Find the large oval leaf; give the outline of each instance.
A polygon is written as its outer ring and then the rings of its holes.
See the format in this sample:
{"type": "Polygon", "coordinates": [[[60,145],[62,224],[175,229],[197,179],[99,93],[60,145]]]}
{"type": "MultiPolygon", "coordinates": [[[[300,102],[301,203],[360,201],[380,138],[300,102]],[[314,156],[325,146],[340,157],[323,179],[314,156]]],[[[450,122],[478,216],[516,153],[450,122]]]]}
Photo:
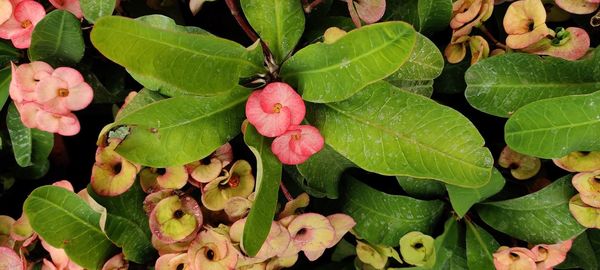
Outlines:
{"type": "Polygon", "coordinates": [[[339,154],[329,146],[325,145],[323,149],[309,158],[308,160],[303,163],[296,166],[303,179],[302,180],[301,185],[310,195],[320,197],[326,197],[332,199],[336,199],[339,197],[338,186],[343,173],[347,169],[355,166],[354,164],[339,154]],[[327,168],[323,168],[324,164],[327,164],[327,168]]]}
{"type": "Polygon", "coordinates": [[[342,193],[343,211],[352,217],[357,223],[354,229],[358,235],[373,244],[381,244],[390,246],[394,246],[398,245],[399,239],[405,234],[412,231],[420,231],[427,234],[431,233],[442,213],[444,208],[444,203],[438,200],[428,201],[424,201],[404,196],[387,194],[376,190],[353,178],[348,176],[342,188],[342,193]]]}
{"type": "Polygon", "coordinates": [[[348,100],[336,103],[309,105],[307,119],[321,131],[327,144],[335,150],[363,169],[385,175],[405,175],[414,177],[435,179],[450,184],[463,187],[481,187],[489,181],[493,160],[489,150],[483,146],[484,140],[470,121],[459,113],[428,98],[403,91],[383,81],[368,86],[362,91],[348,100]]]}
{"type": "Polygon", "coordinates": [[[592,54],[581,60],[572,61],[551,57],[541,57],[536,55],[519,53],[511,53],[488,58],[469,68],[465,75],[467,86],[465,94],[470,104],[477,109],[490,114],[502,117],[507,117],[526,104],[543,99],[568,95],[592,93],[600,89],[600,53],[596,49],[592,54]]]}
{"type": "Polygon", "coordinates": [[[276,156],[270,150],[271,140],[259,134],[251,124],[248,124],[243,139],[255,156],[257,161],[256,184],[256,191],[255,200],[246,221],[242,237],[242,245],[249,256],[255,256],[261,248],[269,233],[271,226],[277,207],[277,203],[280,180],[281,180],[282,167],[281,163],[276,156]]]}
{"type": "Polygon", "coordinates": [[[32,129],[25,127],[21,121],[20,115],[15,106],[12,102],[8,109],[6,120],[6,124],[8,129],[15,159],[18,165],[22,167],[26,167],[38,164],[45,164],[54,144],[54,134],[36,129],[32,129]]]}
{"type": "Polygon", "coordinates": [[[125,115],[118,120],[115,125],[130,125],[130,133],[115,150],[127,159],[148,166],[162,168],[177,165],[182,165],[207,156],[220,146],[239,134],[242,121],[245,117],[244,112],[245,103],[250,93],[247,89],[240,88],[223,95],[207,97],[191,96],[182,96],[158,101],[147,105],[125,115]]]}
{"type": "Polygon", "coordinates": [[[245,16],[250,24],[260,37],[268,46],[274,56],[277,63],[281,63],[289,53],[293,50],[303,33],[305,20],[304,12],[300,1],[262,0],[242,0],[240,3],[245,16]]]}
{"type": "Polygon", "coordinates": [[[299,51],[282,66],[281,75],[286,82],[295,85],[305,100],[321,103],[339,101],[348,98],[366,86],[390,75],[399,69],[408,58],[415,45],[416,34],[410,25],[402,22],[386,22],[367,26],[351,31],[333,44],[318,43],[310,45],[299,51]]]}
{"type": "Polygon", "coordinates": [[[572,176],[566,176],[556,181],[538,192],[518,198],[502,201],[485,203],[478,205],[477,211],[482,220],[493,228],[514,237],[528,242],[533,244],[546,243],[555,243],[573,238],[586,230],[572,216],[568,208],[569,199],[576,193],[570,183],[572,176]]]}
{"type": "Polygon", "coordinates": [[[438,77],[441,73],[444,67],[444,59],[441,53],[435,44],[425,36],[419,33],[417,33],[416,43],[407,61],[401,66],[399,70],[385,80],[394,81],[404,80],[413,81],[432,80],[438,77]]]}
{"type": "Polygon", "coordinates": [[[443,234],[437,237],[434,242],[435,248],[435,259],[434,264],[431,268],[425,265],[424,269],[441,270],[452,269],[450,270],[459,269],[468,269],[467,265],[465,245],[463,240],[464,228],[461,223],[454,219],[454,217],[451,217],[445,222],[443,234]]]}
{"type": "Polygon", "coordinates": [[[240,77],[249,70],[258,70],[263,68],[245,57],[249,52],[240,45],[231,41],[210,35],[201,35],[165,30],[137,20],[113,16],[107,16],[98,20],[91,34],[92,43],[103,54],[111,60],[123,66],[133,73],[140,82],[146,87],[153,90],[158,90],[170,96],[186,94],[203,95],[213,95],[231,90],[237,85],[240,77]]]}
{"type": "Polygon", "coordinates": [[[462,218],[473,205],[486,199],[501,191],[505,184],[505,180],[501,173],[496,169],[494,168],[489,182],[485,186],[478,188],[464,188],[451,185],[446,185],[451,204],[457,215],[462,218]]]}
{"type": "Polygon", "coordinates": [[[116,248],[99,228],[100,214],[96,212],[74,193],[60,187],[52,186],[43,186],[34,190],[24,202],[24,212],[28,218],[32,227],[46,242],[55,247],[64,249],[71,260],[81,266],[88,269],[101,269],[105,261],[116,252],[116,248]]]}
{"type": "Polygon", "coordinates": [[[85,47],[81,29],[81,23],[72,13],[62,10],[55,10],[46,15],[35,27],[31,39],[31,45],[28,51],[30,60],[33,61],[43,61],[55,66],[66,65],[73,65],[79,62],[84,54],[85,47]]]}
{"type": "Polygon", "coordinates": [[[585,151],[600,150],[600,91],[587,95],[576,95],[542,100],[528,104],[517,111],[505,125],[505,139],[510,148],[521,153],[544,158],[558,158],[564,156],[573,151],[585,151]]]}
{"type": "Polygon", "coordinates": [[[90,22],[93,23],[101,17],[108,16],[112,15],[116,5],[117,0],[80,0],[80,3],[85,19],[90,22]]]}

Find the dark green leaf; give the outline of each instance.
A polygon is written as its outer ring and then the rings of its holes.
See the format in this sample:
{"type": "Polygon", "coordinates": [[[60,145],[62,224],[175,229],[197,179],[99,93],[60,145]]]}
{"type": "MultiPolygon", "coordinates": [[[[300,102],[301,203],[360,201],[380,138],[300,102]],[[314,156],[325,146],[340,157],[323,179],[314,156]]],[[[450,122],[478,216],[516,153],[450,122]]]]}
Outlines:
{"type": "Polygon", "coordinates": [[[448,27],[452,14],[452,1],[448,0],[408,0],[404,1],[389,1],[386,9],[386,13],[384,16],[384,20],[401,20],[406,21],[413,25],[419,32],[427,34],[444,29],[448,27]]]}
{"type": "Polygon", "coordinates": [[[11,67],[7,67],[3,69],[0,69],[0,108],[3,108],[8,98],[9,94],[9,87],[11,79],[11,67]]]}
{"type": "Polygon", "coordinates": [[[439,270],[445,269],[452,270],[467,269],[466,253],[463,240],[465,236],[463,230],[465,229],[452,217],[446,221],[444,228],[444,233],[436,238],[434,243],[436,256],[434,266],[430,269],[439,270]]]}
{"type": "Polygon", "coordinates": [[[85,19],[90,22],[93,23],[100,18],[106,16],[111,16],[115,8],[117,0],[80,0],[80,3],[85,19]]]}
{"type": "Polygon", "coordinates": [[[55,10],[46,15],[35,27],[31,40],[31,45],[28,51],[29,57],[31,61],[44,61],[54,66],[73,65],[79,62],[82,58],[84,54],[85,48],[80,22],[72,13],[62,10],[55,10]]]}
{"type": "Polygon", "coordinates": [[[478,188],[466,188],[450,185],[446,185],[446,186],[452,206],[458,216],[462,218],[473,205],[486,199],[498,193],[504,186],[505,180],[501,173],[495,168],[492,171],[492,175],[489,182],[485,186],[478,188]]]}
{"type": "Polygon", "coordinates": [[[410,195],[410,196],[422,199],[430,199],[440,197],[446,193],[446,190],[444,184],[438,181],[427,179],[419,179],[406,176],[396,176],[397,181],[404,191],[410,195]]]}
{"type": "Polygon", "coordinates": [[[25,127],[21,121],[19,113],[13,103],[11,103],[8,109],[6,121],[11,140],[14,155],[18,165],[22,167],[27,167],[36,164],[44,163],[47,159],[53,147],[54,142],[54,138],[53,134],[36,129],[32,129],[25,127]]]}
{"type": "Polygon", "coordinates": [[[19,50],[10,45],[6,42],[0,41],[0,67],[3,67],[7,65],[12,61],[17,61],[19,57],[21,54],[19,50]]]}
{"type": "Polygon", "coordinates": [[[466,250],[468,269],[494,269],[493,254],[500,246],[493,236],[483,229],[467,220],[466,222],[467,226],[466,235],[466,250]]]}
{"type": "Polygon", "coordinates": [[[573,241],[572,246],[568,253],[565,261],[559,265],[554,268],[557,269],[574,269],[595,270],[599,269],[598,260],[596,256],[595,250],[592,246],[588,234],[591,232],[589,231],[580,235],[573,241]]]}
{"type": "Polygon", "coordinates": [[[326,145],[321,151],[314,155],[305,162],[301,164],[297,165],[298,170],[305,180],[300,184],[304,187],[306,186],[315,193],[322,194],[328,198],[333,199],[337,199],[339,195],[338,192],[338,184],[344,171],[349,168],[354,167],[354,164],[342,156],[330,147],[326,145]],[[323,167],[325,163],[327,166],[323,167]]]}

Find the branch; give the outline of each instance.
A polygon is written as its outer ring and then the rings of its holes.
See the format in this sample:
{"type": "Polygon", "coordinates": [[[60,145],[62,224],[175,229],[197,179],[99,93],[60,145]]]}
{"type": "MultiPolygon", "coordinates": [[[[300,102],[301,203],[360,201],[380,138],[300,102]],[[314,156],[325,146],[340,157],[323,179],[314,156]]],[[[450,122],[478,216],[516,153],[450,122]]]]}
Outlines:
{"type": "Polygon", "coordinates": [[[508,49],[506,45],[498,41],[488,30],[483,24],[480,24],[480,25],[476,27],[489,39],[493,42],[495,46],[503,49],[506,50],[508,49]]]}
{"type": "Polygon", "coordinates": [[[236,0],[225,0],[226,3],[231,13],[234,17],[235,19],[242,29],[251,40],[253,42],[255,42],[258,38],[258,37],[251,28],[246,21],[240,14],[238,7],[235,1],[236,0]]]}

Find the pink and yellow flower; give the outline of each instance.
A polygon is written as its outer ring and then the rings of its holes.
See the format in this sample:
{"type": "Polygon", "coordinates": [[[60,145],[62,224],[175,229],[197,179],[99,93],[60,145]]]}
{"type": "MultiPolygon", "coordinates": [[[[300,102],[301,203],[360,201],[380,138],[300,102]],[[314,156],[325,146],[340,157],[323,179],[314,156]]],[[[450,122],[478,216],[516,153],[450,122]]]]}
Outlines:
{"type": "MultiPolygon", "coordinates": [[[[38,2],[29,0],[25,1],[15,0],[11,0],[12,8],[12,15],[0,25],[0,38],[6,39],[10,39],[15,47],[21,49],[30,48],[32,32],[35,26],[46,14],[44,7],[38,2]]],[[[2,17],[6,17],[7,14],[5,10],[2,17]]],[[[5,2],[2,6],[8,6],[5,2]]]]}
{"type": "Polygon", "coordinates": [[[297,126],[291,126],[288,130],[273,141],[271,147],[272,152],[276,155],[283,164],[294,165],[305,162],[308,158],[322,149],[324,145],[324,140],[317,128],[309,125],[301,125],[297,126]]]}
{"type": "Polygon", "coordinates": [[[83,17],[83,13],[80,4],[79,0],[49,0],[50,3],[56,8],[61,10],[65,10],[70,12],[78,18],[82,18],[83,17]]]}

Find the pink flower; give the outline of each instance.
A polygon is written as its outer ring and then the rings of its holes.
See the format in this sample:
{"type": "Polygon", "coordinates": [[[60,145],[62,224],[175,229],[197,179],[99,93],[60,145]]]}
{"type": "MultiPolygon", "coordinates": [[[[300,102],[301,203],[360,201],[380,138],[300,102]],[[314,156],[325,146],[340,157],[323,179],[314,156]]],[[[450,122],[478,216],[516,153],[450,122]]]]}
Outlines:
{"type": "Polygon", "coordinates": [[[17,106],[21,116],[21,120],[26,127],[31,128],[35,128],[52,133],[57,133],[64,136],[71,136],[77,134],[80,130],[80,125],[78,120],[75,115],[71,113],[64,114],[56,114],[42,110],[38,104],[33,102],[27,102],[17,106]]]}
{"type": "Polygon", "coordinates": [[[56,248],[50,245],[42,239],[41,243],[44,249],[48,251],[52,260],[52,261],[46,260],[48,259],[43,259],[43,269],[54,270],[82,270],[83,268],[72,261],[68,257],[64,249],[56,248]]]}
{"type": "Polygon", "coordinates": [[[21,270],[25,269],[24,264],[18,254],[13,250],[7,247],[1,246],[0,247],[0,269],[8,269],[21,270]]]}
{"type": "Polygon", "coordinates": [[[534,253],[528,249],[520,247],[514,247],[510,248],[505,246],[501,246],[493,255],[495,268],[498,270],[509,270],[513,269],[528,270],[536,270],[536,266],[535,259],[536,257],[534,253]]]}
{"type": "Polygon", "coordinates": [[[322,149],[324,145],[324,140],[319,131],[319,130],[312,126],[308,125],[300,125],[298,126],[292,126],[283,134],[275,139],[272,144],[271,147],[272,152],[276,155],[283,164],[294,165],[305,162],[308,158],[322,149]]]}
{"type": "Polygon", "coordinates": [[[11,98],[17,103],[25,101],[35,101],[36,96],[34,91],[39,81],[50,76],[54,70],[51,66],[44,62],[39,61],[35,61],[28,64],[19,65],[18,67],[11,63],[12,75],[11,82],[9,88],[11,98]]]}
{"type": "Polygon", "coordinates": [[[88,106],[91,102],[93,98],[93,90],[84,80],[82,75],[76,70],[68,67],[61,67],[54,70],[51,75],[41,79],[35,88],[37,102],[43,105],[44,110],[55,113],[64,114],[74,111],[80,110],[88,106]]]}
{"type": "Polygon", "coordinates": [[[0,25],[9,20],[12,15],[13,9],[12,3],[8,0],[0,0],[0,25]]]}
{"type": "Polygon", "coordinates": [[[56,8],[61,10],[65,10],[70,12],[78,18],[82,18],[83,14],[82,10],[80,6],[79,0],[49,0],[50,3],[56,8]]]}
{"type": "Polygon", "coordinates": [[[572,245],[573,240],[570,240],[551,245],[541,244],[537,245],[531,249],[535,256],[538,270],[548,270],[561,263],[565,260],[567,253],[570,249],[572,245]]]}
{"type": "Polygon", "coordinates": [[[0,38],[7,39],[11,39],[13,44],[17,48],[22,49],[29,48],[31,41],[31,36],[35,26],[46,14],[44,7],[40,3],[29,0],[24,2],[17,1],[13,1],[13,11],[12,16],[1,25],[0,26],[0,38]]]}
{"type": "Polygon", "coordinates": [[[306,108],[302,99],[290,86],[284,83],[276,82],[267,85],[264,89],[253,92],[250,96],[246,104],[246,115],[250,123],[255,126],[258,132],[263,135],[269,137],[276,137],[286,132],[291,125],[299,125],[302,121],[305,115],[306,108]]]}

